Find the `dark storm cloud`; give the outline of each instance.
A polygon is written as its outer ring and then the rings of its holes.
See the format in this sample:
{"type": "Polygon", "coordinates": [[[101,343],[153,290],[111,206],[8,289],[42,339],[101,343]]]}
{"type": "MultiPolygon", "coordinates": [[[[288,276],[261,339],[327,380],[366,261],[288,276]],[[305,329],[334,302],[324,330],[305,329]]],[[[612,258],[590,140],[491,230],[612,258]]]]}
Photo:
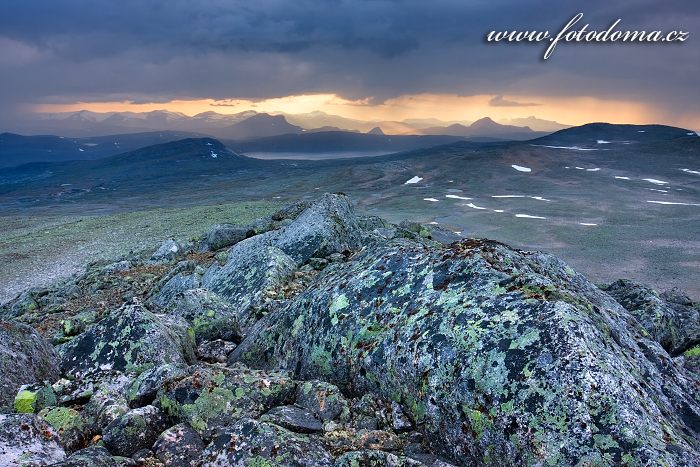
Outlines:
{"type": "Polygon", "coordinates": [[[220,0],[5,0],[0,6],[0,97],[7,112],[13,103],[124,99],[143,101],[164,101],[175,98],[260,98],[310,92],[335,92],[348,98],[373,97],[380,100],[408,93],[575,95],[623,98],[651,101],[676,112],[688,112],[700,105],[700,95],[691,76],[700,76],[700,39],[693,36],[700,27],[700,14],[695,0],[668,1],[636,0],[619,4],[600,0],[584,2],[497,0],[392,1],[388,0],[272,0],[242,1],[220,0]],[[548,62],[540,60],[545,45],[488,45],[482,38],[491,29],[558,29],[579,10],[585,13],[584,21],[599,29],[622,17],[622,27],[633,29],[681,29],[692,32],[688,42],[681,45],[560,45],[548,62]]]}

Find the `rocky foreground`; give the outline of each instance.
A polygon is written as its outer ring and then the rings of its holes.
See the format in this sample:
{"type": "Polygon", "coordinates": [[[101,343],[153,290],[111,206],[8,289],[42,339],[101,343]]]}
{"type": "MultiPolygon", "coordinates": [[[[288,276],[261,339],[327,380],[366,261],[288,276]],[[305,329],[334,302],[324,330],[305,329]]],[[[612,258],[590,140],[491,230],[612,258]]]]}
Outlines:
{"type": "Polygon", "coordinates": [[[515,250],[494,241],[456,238],[436,227],[407,223],[396,226],[377,218],[357,216],[345,195],[326,195],[311,205],[299,203],[248,226],[219,225],[185,246],[169,240],[152,255],[133,255],[115,263],[90,264],[85,274],[48,289],[31,289],[0,309],[0,465],[115,466],[119,465],[244,466],[654,465],[700,465],[700,306],[675,289],[663,294],[625,280],[600,288],[551,255],[515,250]]]}

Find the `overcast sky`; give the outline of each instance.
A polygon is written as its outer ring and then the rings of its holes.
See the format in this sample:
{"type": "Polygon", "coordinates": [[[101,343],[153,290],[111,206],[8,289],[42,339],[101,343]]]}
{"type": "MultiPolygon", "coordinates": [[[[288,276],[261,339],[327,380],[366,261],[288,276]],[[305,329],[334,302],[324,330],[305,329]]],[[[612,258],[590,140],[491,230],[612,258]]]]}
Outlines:
{"type": "MultiPolygon", "coordinates": [[[[347,100],[362,100],[369,107],[397,97],[419,94],[462,96],[490,95],[489,105],[502,111],[507,108],[536,115],[539,101],[584,97],[603,102],[610,100],[637,103],[655,111],[653,117],[664,123],[700,122],[700,9],[696,0],[565,1],[519,0],[438,0],[402,1],[266,0],[246,1],[224,0],[2,0],[0,14],[0,119],[14,118],[20,107],[29,104],[129,101],[166,104],[173,100],[229,99],[261,99],[303,94],[334,94],[347,100]],[[548,61],[541,60],[545,45],[493,45],[483,40],[489,30],[532,29],[557,31],[579,10],[593,29],[605,29],[614,19],[622,18],[620,29],[678,29],[691,32],[684,44],[628,45],[560,45],[548,61]]],[[[600,120],[609,119],[611,108],[601,106],[600,120]]]]}

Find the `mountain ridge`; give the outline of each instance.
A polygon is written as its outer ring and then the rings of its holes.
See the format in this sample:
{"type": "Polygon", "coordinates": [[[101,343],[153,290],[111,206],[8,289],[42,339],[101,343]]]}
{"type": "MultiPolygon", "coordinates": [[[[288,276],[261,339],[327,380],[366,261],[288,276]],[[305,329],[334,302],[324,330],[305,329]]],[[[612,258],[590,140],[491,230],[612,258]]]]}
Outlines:
{"type": "MultiPolygon", "coordinates": [[[[95,112],[83,110],[82,111],[58,113],[44,113],[25,115],[23,119],[18,119],[17,127],[11,130],[17,133],[44,133],[72,137],[99,136],[107,134],[158,131],[187,131],[207,134],[218,137],[227,137],[219,132],[224,128],[233,125],[256,115],[283,116],[291,125],[300,127],[307,131],[325,127],[334,127],[341,130],[367,132],[378,126],[385,134],[419,134],[427,128],[453,125],[459,122],[446,122],[433,118],[417,118],[400,121],[381,120],[375,121],[366,121],[334,115],[319,111],[295,114],[286,112],[260,112],[249,110],[231,114],[222,114],[212,110],[203,112],[190,116],[182,113],[165,110],[157,110],[146,112],[95,112]]],[[[530,117],[528,123],[549,129],[559,129],[561,125],[551,122],[530,117]]]]}

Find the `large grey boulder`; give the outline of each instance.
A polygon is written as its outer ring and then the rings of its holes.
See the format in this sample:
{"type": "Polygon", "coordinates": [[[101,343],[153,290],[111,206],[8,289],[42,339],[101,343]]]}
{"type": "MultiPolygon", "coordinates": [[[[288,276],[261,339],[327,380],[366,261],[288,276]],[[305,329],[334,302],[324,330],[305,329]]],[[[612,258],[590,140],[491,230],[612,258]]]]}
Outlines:
{"type": "Polygon", "coordinates": [[[252,307],[260,306],[270,294],[275,295],[284,283],[291,277],[297,266],[294,260],[277,247],[267,244],[268,234],[263,234],[243,241],[234,246],[229,252],[227,263],[223,266],[219,266],[217,262],[212,265],[203,277],[202,287],[216,293],[228,301],[231,306],[237,308],[241,314],[241,322],[245,323],[252,307]]]}
{"type": "Polygon", "coordinates": [[[496,242],[469,239],[447,248],[429,248],[409,240],[394,240],[365,250],[348,263],[324,270],[310,287],[284,308],[264,318],[234,352],[231,361],[242,361],[253,367],[292,370],[299,379],[318,378],[337,384],[352,394],[374,393],[399,403],[426,437],[435,452],[460,465],[567,465],[644,464],[687,465],[700,464],[700,406],[697,386],[624,308],[561,261],[549,255],[517,251],[496,242]]]}
{"type": "Polygon", "coordinates": [[[223,466],[266,465],[307,466],[329,467],[333,465],[333,459],[320,442],[301,434],[294,433],[274,424],[259,421],[248,418],[244,418],[220,431],[201,455],[198,466],[223,466]]]}
{"type": "Polygon", "coordinates": [[[168,310],[169,314],[185,319],[193,328],[197,342],[220,339],[239,342],[242,336],[241,328],[248,318],[245,308],[235,307],[227,300],[215,293],[208,290],[199,288],[185,291],[179,294],[173,301],[168,310]]]}
{"type": "Polygon", "coordinates": [[[59,377],[58,364],[58,357],[50,343],[32,328],[24,324],[6,321],[0,321],[0,407],[11,407],[20,386],[45,381],[54,382],[59,377]]]}
{"type": "Polygon", "coordinates": [[[150,405],[134,409],[114,420],[103,430],[103,441],[108,450],[115,455],[128,457],[140,450],[152,447],[161,432],[167,428],[167,420],[159,409],[150,405]]]}
{"type": "Polygon", "coordinates": [[[157,393],[162,387],[165,382],[170,380],[188,376],[188,366],[184,364],[172,364],[168,363],[147,370],[140,374],[131,384],[128,390],[127,398],[129,406],[134,407],[139,407],[151,404],[156,397],[157,393]]]}
{"type": "Polygon", "coordinates": [[[201,283],[201,276],[192,272],[180,272],[173,276],[166,282],[160,288],[149,300],[149,306],[154,306],[158,309],[164,309],[170,307],[179,295],[189,290],[194,289],[199,287],[201,283]]]}
{"type": "Polygon", "coordinates": [[[130,304],[113,311],[104,319],[60,348],[62,371],[71,376],[78,376],[105,370],[115,370],[127,373],[138,373],[152,367],[167,363],[192,363],[195,359],[193,334],[187,323],[176,317],[153,314],[141,305],[130,304]]]}
{"type": "Polygon", "coordinates": [[[205,234],[199,246],[199,251],[202,252],[214,251],[231,246],[251,236],[255,233],[251,228],[230,224],[216,224],[205,234]]]}
{"type": "Polygon", "coordinates": [[[300,264],[315,256],[324,257],[334,253],[357,249],[363,241],[362,230],[359,225],[351,201],[347,196],[338,194],[326,194],[306,209],[288,226],[282,229],[274,244],[300,264]]]}
{"type": "Polygon", "coordinates": [[[217,293],[242,312],[260,306],[271,297],[275,297],[283,284],[288,281],[299,266],[314,257],[321,257],[359,248],[363,237],[363,230],[359,226],[350,201],[345,195],[327,194],[306,208],[288,225],[279,229],[266,232],[239,242],[228,251],[226,263],[222,266],[215,262],[207,271],[202,280],[202,287],[217,293]]]}
{"type": "Polygon", "coordinates": [[[178,424],[162,432],[153,446],[153,450],[159,460],[169,467],[191,467],[193,461],[197,459],[205,447],[200,435],[188,425],[184,424],[178,424]]]}
{"type": "Polygon", "coordinates": [[[627,280],[619,280],[602,289],[614,298],[633,315],[638,319],[654,340],[658,341],[671,355],[677,355],[700,342],[700,308],[696,307],[688,297],[678,290],[672,290],[659,294],[649,287],[627,280]]]}
{"type": "Polygon", "coordinates": [[[184,252],[184,247],[174,239],[168,239],[162,243],[160,247],[152,254],[149,261],[153,263],[162,263],[172,261],[184,252]]]}

